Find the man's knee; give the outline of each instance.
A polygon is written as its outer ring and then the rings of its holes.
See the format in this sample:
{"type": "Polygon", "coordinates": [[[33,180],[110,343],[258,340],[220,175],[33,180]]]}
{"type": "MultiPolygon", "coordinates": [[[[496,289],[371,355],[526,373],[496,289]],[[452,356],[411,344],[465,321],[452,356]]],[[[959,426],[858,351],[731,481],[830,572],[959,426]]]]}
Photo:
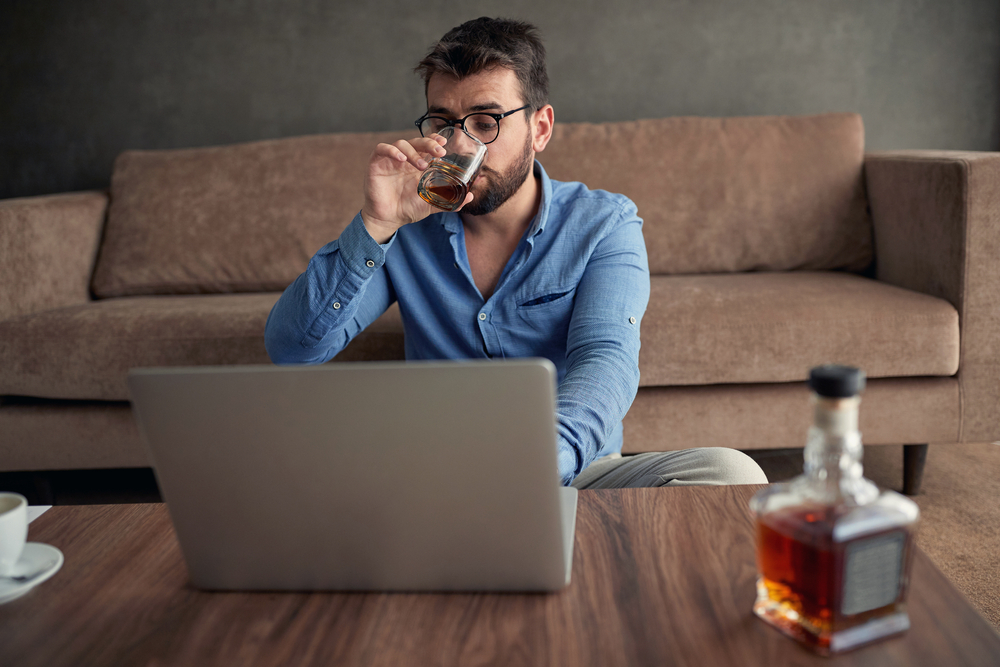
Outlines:
{"type": "Polygon", "coordinates": [[[709,447],[684,450],[657,455],[653,454],[648,455],[653,466],[652,472],[659,478],[659,483],[645,485],[665,485],[676,486],[699,485],[765,484],[769,481],[755,461],[743,453],[733,449],[720,447],[709,447]]]}
{"type": "Polygon", "coordinates": [[[722,447],[712,447],[697,450],[705,457],[704,464],[712,468],[718,476],[718,484],[767,484],[768,480],[765,473],[753,459],[742,452],[734,449],[722,447]]]}
{"type": "Polygon", "coordinates": [[[697,448],[685,450],[666,452],[652,452],[611,460],[606,459],[595,462],[574,481],[573,486],[578,489],[591,488],[622,488],[699,485],[768,484],[766,476],[753,459],[736,450],[725,448],[697,448]]]}

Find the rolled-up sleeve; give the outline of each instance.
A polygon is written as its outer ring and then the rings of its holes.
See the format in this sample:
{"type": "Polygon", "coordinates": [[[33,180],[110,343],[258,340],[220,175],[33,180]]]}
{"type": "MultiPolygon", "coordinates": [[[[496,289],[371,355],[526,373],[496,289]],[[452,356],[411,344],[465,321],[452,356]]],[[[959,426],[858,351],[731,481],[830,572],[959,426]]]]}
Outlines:
{"type": "Polygon", "coordinates": [[[632,201],[625,201],[610,231],[597,244],[578,286],[567,340],[567,371],[559,387],[558,403],[559,469],[562,482],[566,485],[596,458],[604,444],[620,424],[636,395],[639,383],[640,325],[649,300],[650,285],[647,255],[642,233],[642,222],[632,201]]]}

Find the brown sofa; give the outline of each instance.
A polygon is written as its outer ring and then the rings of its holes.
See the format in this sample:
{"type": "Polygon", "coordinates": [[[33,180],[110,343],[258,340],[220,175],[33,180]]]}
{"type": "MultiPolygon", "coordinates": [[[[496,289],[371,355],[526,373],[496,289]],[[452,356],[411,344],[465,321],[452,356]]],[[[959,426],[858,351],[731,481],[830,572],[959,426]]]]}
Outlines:
{"type": "MultiPolygon", "coordinates": [[[[998,153],[908,151],[864,154],[862,119],[850,113],[806,117],[680,118],[599,124],[557,124],[553,140],[539,158],[552,177],[628,194],[642,215],[652,277],[651,297],[642,332],[641,389],[625,421],[625,452],[721,445],[745,449],[801,447],[810,418],[804,382],[809,367],[824,362],[850,363],[866,369],[870,379],[861,411],[865,443],[941,443],[1000,440],[1000,160],[998,153]]],[[[267,363],[262,331],[270,307],[318,248],[338,235],[361,205],[361,171],[374,144],[410,133],[317,135],[200,149],[124,152],[114,164],[110,192],[85,192],[0,201],[0,471],[147,467],[130,412],[125,377],[134,366],[267,363]]],[[[339,355],[335,361],[402,358],[402,328],[394,307],[339,355]]]]}

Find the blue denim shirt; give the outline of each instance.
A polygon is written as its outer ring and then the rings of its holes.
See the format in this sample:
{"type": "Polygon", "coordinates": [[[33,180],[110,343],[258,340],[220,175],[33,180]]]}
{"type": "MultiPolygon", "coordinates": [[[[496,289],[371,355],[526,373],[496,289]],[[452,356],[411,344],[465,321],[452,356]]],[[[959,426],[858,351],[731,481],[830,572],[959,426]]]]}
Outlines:
{"type": "Polygon", "coordinates": [[[445,359],[546,357],[558,370],[558,463],[562,484],[567,485],[595,458],[622,451],[622,420],[637,393],[641,321],[649,298],[650,283],[646,251],[635,204],[625,196],[587,188],[583,184],[552,181],[536,161],[534,174],[541,178],[542,196],[539,210],[504,269],[493,294],[485,302],[474,282],[467,257],[463,224],[457,213],[438,213],[399,229],[387,243],[379,245],[367,232],[359,213],[337,240],[322,247],[311,260],[306,271],[287,288],[268,316],[265,339],[269,356],[277,364],[325,363],[397,300],[404,326],[406,359],[445,359]]]}

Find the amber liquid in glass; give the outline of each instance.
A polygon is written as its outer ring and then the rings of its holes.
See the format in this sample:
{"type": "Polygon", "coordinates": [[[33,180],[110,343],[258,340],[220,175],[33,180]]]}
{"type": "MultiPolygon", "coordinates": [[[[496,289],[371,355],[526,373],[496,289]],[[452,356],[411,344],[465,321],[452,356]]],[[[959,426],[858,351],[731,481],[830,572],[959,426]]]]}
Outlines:
{"type": "Polygon", "coordinates": [[[449,184],[441,184],[437,185],[428,186],[426,190],[433,201],[428,202],[434,204],[439,201],[444,203],[450,208],[457,207],[464,199],[468,189],[464,189],[457,185],[449,184]]]}
{"type": "Polygon", "coordinates": [[[445,211],[452,211],[460,207],[464,201],[468,192],[468,184],[476,174],[473,170],[470,174],[471,160],[466,156],[455,154],[449,154],[442,158],[434,158],[418,184],[418,195],[430,204],[445,211]]]}

